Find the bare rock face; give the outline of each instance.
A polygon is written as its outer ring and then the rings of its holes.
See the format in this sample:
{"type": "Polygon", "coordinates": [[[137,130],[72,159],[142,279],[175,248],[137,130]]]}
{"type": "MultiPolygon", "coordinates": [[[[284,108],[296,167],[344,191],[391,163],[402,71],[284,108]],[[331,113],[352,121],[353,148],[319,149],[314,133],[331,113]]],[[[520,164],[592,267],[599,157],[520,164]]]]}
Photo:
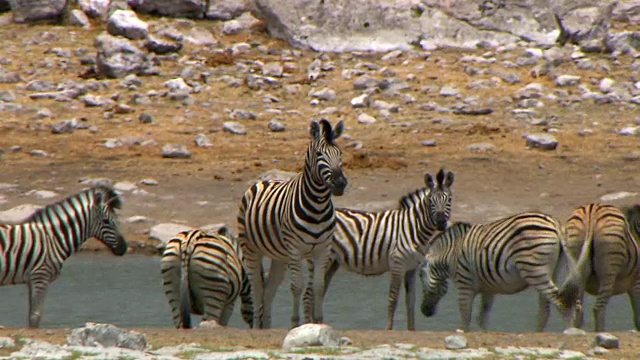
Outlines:
{"type": "Polygon", "coordinates": [[[208,5],[206,9],[206,18],[210,19],[219,20],[230,20],[235,18],[239,16],[247,10],[246,6],[245,1],[233,0],[209,0],[208,5]]]}
{"type": "Polygon", "coordinates": [[[55,20],[63,15],[67,1],[65,0],[10,0],[11,7],[13,11],[14,18],[14,22],[21,23],[45,20],[55,20]]]}
{"type": "Polygon", "coordinates": [[[318,51],[342,51],[363,50],[386,51],[398,49],[408,49],[410,43],[418,38],[420,33],[420,26],[417,20],[418,15],[411,7],[418,1],[408,0],[398,0],[391,2],[379,0],[343,0],[329,1],[303,0],[253,0],[250,8],[255,17],[265,20],[270,35],[286,40],[293,46],[299,48],[308,48],[318,51]]]}

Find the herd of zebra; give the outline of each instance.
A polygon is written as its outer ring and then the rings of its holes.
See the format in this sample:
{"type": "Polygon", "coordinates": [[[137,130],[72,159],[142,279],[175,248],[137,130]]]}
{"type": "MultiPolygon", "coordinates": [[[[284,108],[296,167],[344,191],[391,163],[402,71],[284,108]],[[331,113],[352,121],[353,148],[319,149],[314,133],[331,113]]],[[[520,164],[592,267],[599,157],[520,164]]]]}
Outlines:
{"type": "MultiPolygon", "coordinates": [[[[422,313],[428,317],[435,314],[438,302],[446,294],[449,280],[455,282],[463,331],[469,329],[473,299],[481,294],[481,309],[476,322],[484,330],[495,294],[515,294],[531,286],[540,294],[536,331],[544,331],[552,303],[564,318],[567,326],[581,327],[583,323],[583,299],[585,291],[597,297],[593,310],[596,331],[605,328],[605,308],[611,296],[627,292],[630,299],[636,328],[640,330],[640,205],[620,209],[610,205],[590,204],[576,209],[564,224],[550,215],[539,212],[523,212],[486,224],[450,223],[454,174],[441,169],[435,176],[424,174],[425,186],[401,198],[398,208],[379,212],[334,208],[332,197],[342,195],[348,183],[342,169],[342,152],[335,142],[344,129],[341,121],[334,127],[326,119],[310,122],[311,139],[302,172],[288,180],[273,180],[257,182],[245,192],[239,205],[237,239],[224,227],[214,234],[196,230],[182,232],[168,242],[161,259],[161,272],[164,289],[176,328],[192,328],[191,314],[201,314],[204,321],[213,321],[223,326],[228,324],[236,299],[240,296],[242,318],[251,328],[270,328],[271,308],[277,290],[288,270],[291,280],[292,306],[291,327],[300,325],[300,303],[302,299],[304,322],[323,322],[323,301],[332,278],[340,267],[367,276],[391,272],[386,329],[392,329],[400,288],[404,282],[408,330],[415,330],[416,273],[423,284],[422,313]],[[263,265],[265,257],[271,261],[267,272],[263,265]],[[306,284],[303,278],[305,264],[309,278],[306,284]]],[[[0,285],[27,284],[29,291],[29,327],[39,326],[48,285],[57,278],[65,260],[89,238],[95,237],[108,246],[116,256],[126,254],[127,245],[117,226],[116,210],[122,206],[118,195],[111,187],[97,186],[45,207],[20,224],[0,225],[0,285]]]]}

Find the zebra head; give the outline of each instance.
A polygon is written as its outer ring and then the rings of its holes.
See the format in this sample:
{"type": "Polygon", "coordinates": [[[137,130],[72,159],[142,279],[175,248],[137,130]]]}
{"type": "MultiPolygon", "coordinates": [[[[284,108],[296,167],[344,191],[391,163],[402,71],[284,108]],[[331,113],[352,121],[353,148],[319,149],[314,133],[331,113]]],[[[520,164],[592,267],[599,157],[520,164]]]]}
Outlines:
{"type": "Polygon", "coordinates": [[[443,276],[438,270],[433,261],[429,261],[429,255],[427,255],[422,263],[419,267],[419,277],[423,287],[423,300],[421,306],[421,311],[425,317],[430,317],[435,315],[438,303],[446,294],[448,289],[448,276],[443,276]]]}
{"type": "Polygon", "coordinates": [[[452,195],[450,187],[454,180],[454,174],[451,172],[446,172],[442,169],[440,169],[436,176],[435,183],[433,178],[430,173],[425,174],[425,183],[430,190],[428,197],[428,209],[429,216],[435,224],[437,230],[441,231],[445,230],[451,213],[452,195]]]}
{"type": "Polygon", "coordinates": [[[624,215],[629,225],[632,235],[635,236],[640,242],[640,204],[635,205],[623,208],[624,215]]]}
{"type": "Polygon", "coordinates": [[[318,122],[312,121],[310,132],[312,140],[308,150],[306,162],[307,170],[310,171],[312,178],[316,183],[328,186],[332,194],[338,196],[342,195],[347,185],[347,180],[342,171],[342,151],[335,143],[335,139],[339,138],[342,134],[344,127],[342,121],[338,122],[333,129],[328,120],[323,119],[318,122]]]}
{"type": "Polygon", "coordinates": [[[95,196],[92,210],[92,214],[90,228],[90,236],[95,237],[102,242],[116,255],[120,256],[125,254],[127,250],[127,244],[124,237],[119,230],[117,223],[117,216],[115,209],[121,208],[122,203],[118,195],[113,189],[103,186],[99,186],[94,189],[95,196]]]}

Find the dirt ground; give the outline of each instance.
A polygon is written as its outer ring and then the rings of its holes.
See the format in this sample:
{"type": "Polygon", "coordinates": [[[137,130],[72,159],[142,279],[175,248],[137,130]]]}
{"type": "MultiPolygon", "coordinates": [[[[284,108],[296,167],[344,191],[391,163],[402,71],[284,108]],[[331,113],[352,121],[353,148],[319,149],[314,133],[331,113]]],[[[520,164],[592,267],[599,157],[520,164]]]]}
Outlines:
{"type": "MultiPolygon", "coordinates": [[[[334,113],[326,116],[334,125],[339,118],[345,121],[348,135],[338,141],[344,152],[344,171],[350,182],[345,195],[335,199],[336,205],[374,210],[393,207],[401,196],[423,185],[424,172],[435,173],[441,166],[455,173],[453,220],[483,222],[524,210],[543,210],[564,219],[574,208],[615,192],[640,192],[640,137],[617,135],[616,129],[640,123],[639,107],[622,103],[562,102],[545,99],[545,107],[536,110],[541,118],[550,119],[547,126],[530,125],[513,117],[515,91],[532,81],[554,90],[551,79],[530,77],[528,68],[509,69],[522,77],[522,84],[500,84],[496,89],[471,91],[465,85],[474,78],[463,71],[465,64],[458,61],[465,54],[481,55],[484,51],[435,51],[428,55],[406,55],[383,64],[379,55],[362,54],[352,57],[326,54],[337,67],[314,83],[305,82],[307,65],[319,54],[305,52],[290,61],[295,65],[282,80],[285,85],[300,84],[297,94],[278,88],[255,91],[245,86],[229,87],[215,80],[206,91],[191,95],[195,103],[187,106],[159,96],[146,105],[132,105],[133,113],[112,115],[112,108],[89,108],[77,101],[30,100],[24,86],[29,80],[86,81],[78,77],[87,70],[76,56],[60,59],[47,50],[92,48],[92,40],[102,27],[88,31],[46,25],[28,26],[11,25],[0,28],[4,56],[3,70],[19,72],[25,81],[17,84],[0,84],[0,89],[14,92],[22,109],[4,112],[0,118],[1,183],[16,184],[16,188],[2,192],[8,202],[0,205],[1,211],[23,203],[47,204],[48,200],[36,199],[27,192],[34,189],[54,190],[65,197],[83,188],[81,178],[107,177],[116,181],[138,182],[145,178],[157,179],[159,186],[137,185],[148,195],[123,194],[125,204],[120,217],[142,215],[159,222],[181,222],[194,226],[225,222],[235,231],[235,212],[241,195],[258,175],[270,169],[300,171],[308,140],[308,123],[327,107],[337,107],[334,113]],[[349,101],[360,94],[340,72],[360,62],[377,63],[400,78],[408,78],[415,103],[402,104],[400,112],[370,125],[359,124],[349,101]],[[437,93],[422,90],[426,85],[442,86],[450,83],[461,89],[462,97],[477,96],[481,105],[492,108],[492,114],[475,116],[419,110],[418,105],[433,101],[446,108],[462,100],[439,97],[437,93]],[[220,130],[231,109],[248,109],[259,113],[258,120],[239,120],[249,133],[235,136],[220,130]],[[550,152],[527,148],[522,135],[557,128],[558,149],[550,152]],[[71,134],[52,135],[49,125],[75,117],[100,131],[77,130],[71,134]],[[193,155],[190,159],[163,159],[159,148],[166,143],[186,144],[193,155]],[[308,90],[330,87],[336,91],[337,99],[317,106],[311,105],[308,90]],[[106,139],[155,139],[159,146],[128,145],[109,150],[103,146],[106,139]],[[205,133],[213,140],[210,148],[196,148],[192,142],[198,133],[205,133]],[[265,124],[276,117],[288,128],[284,133],[270,132],[265,124]],[[494,151],[480,152],[467,149],[470,144],[487,142],[496,145],[494,151]],[[48,107],[54,114],[53,118],[36,119],[37,110],[48,107]],[[154,116],[153,124],[141,124],[137,118],[143,112],[154,116]],[[58,35],[57,39],[38,42],[44,31],[58,35]],[[35,157],[28,154],[35,149],[46,151],[50,157],[35,157]],[[437,140],[437,147],[426,147],[420,143],[425,140],[437,140]],[[349,146],[354,140],[364,144],[361,150],[349,146]],[[578,133],[586,127],[594,131],[584,137],[578,133]],[[280,102],[264,102],[272,95],[280,102]],[[282,110],[277,114],[266,110],[282,110]]],[[[230,64],[216,64],[213,50],[186,45],[178,61],[163,61],[161,76],[140,78],[145,84],[136,91],[119,88],[120,80],[99,79],[106,85],[96,94],[127,105],[136,93],[164,90],[162,83],[178,75],[186,63],[193,64],[198,73],[207,69],[217,77],[229,74],[243,78],[236,65],[256,66],[256,62],[280,61],[282,56],[256,50],[230,60],[230,64]]],[[[153,346],[190,342],[213,346],[279,347],[285,330],[253,331],[230,329],[207,331],[179,331],[171,329],[142,329],[153,346]]],[[[506,334],[489,332],[467,334],[471,347],[511,345],[554,347],[564,344],[569,349],[586,351],[592,347],[593,336],[571,337],[554,334],[506,334]]],[[[441,349],[445,333],[392,331],[343,331],[357,346],[401,342],[441,349]]],[[[216,22],[198,22],[197,26],[209,27],[224,47],[242,41],[275,49],[287,48],[283,43],[269,38],[258,28],[250,34],[223,37],[216,22]]],[[[580,70],[566,63],[561,70],[583,76],[583,82],[591,86],[605,76],[621,80],[636,76],[625,67],[633,60],[622,57],[609,72],[580,70]]],[[[156,252],[147,238],[149,224],[129,224],[123,221],[123,229],[133,251],[156,252]]],[[[615,359],[640,357],[640,338],[636,333],[617,333],[623,347],[603,357],[615,359]]],[[[68,330],[1,329],[0,336],[13,335],[62,342],[68,330]]],[[[639,196],[608,202],[623,206],[640,202],[639,196]]],[[[373,94],[375,98],[401,104],[400,98],[373,94]]],[[[514,53],[495,54],[500,59],[514,59],[514,53]]],[[[494,64],[478,64],[478,69],[499,66],[494,64]]],[[[608,61],[606,55],[594,55],[595,60],[608,61]]],[[[365,110],[377,117],[373,109],[365,110]]]]}

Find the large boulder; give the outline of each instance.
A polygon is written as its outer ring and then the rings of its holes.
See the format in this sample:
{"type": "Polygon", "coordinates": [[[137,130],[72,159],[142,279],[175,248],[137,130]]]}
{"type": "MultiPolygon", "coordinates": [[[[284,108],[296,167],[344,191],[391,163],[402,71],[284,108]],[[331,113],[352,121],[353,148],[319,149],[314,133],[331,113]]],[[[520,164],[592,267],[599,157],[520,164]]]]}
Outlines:
{"type": "Polygon", "coordinates": [[[67,0],[10,0],[11,7],[13,11],[14,22],[19,23],[39,21],[58,20],[61,18],[64,13],[67,2],[67,0]]]}
{"type": "Polygon", "coordinates": [[[290,330],[283,341],[282,349],[288,351],[294,348],[313,346],[319,346],[334,347],[342,345],[343,340],[339,338],[332,328],[328,325],[324,324],[319,324],[309,323],[297,327],[290,330]]]}
{"type": "Polygon", "coordinates": [[[97,36],[94,44],[97,49],[96,65],[98,73],[111,78],[121,78],[129,74],[140,74],[148,67],[146,54],[130,41],[124,38],[113,36],[105,32],[97,36]]]}
{"type": "Polygon", "coordinates": [[[137,17],[136,13],[130,10],[117,10],[109,17],[106,28],[109,34],[117,36],[120,35],[132,40],[137,40],[144,39],[148,33],[148,24],[137,17]]]}
{"type": "Polygon", "coordinates": [[[105,347],[117,347],[126,348],[134,350],[145,350],[147,346],[146,335],[133,331],[129,331],[121,329],[111,324],[91,323],[86,323],[85,327],[73,329],[67,339],[68,345],[82,346],[105,347]]]}
{"type": "MultiPolygon", "coordinates": [[[[341,0],[327,1],[305,0],[249,0],[248,5],[254,16],[264,20],[268,31],[274,36],[285,40],[295,47],[323,51],[333,51],[337,52],[354,50],[383,51],[408,48],[412,44],[421,43],[425,47],[475,47],[481,44],[495,46],[523,40],[543,45],[554,45],[560,31],[554,16],[577,18],[596,13],[609,2],[596,0],[520,0],[516,2],[488,0],[422,0],[397,0],[392,2],[383,0],[341,0]]],[[[627,7],[631,12],[634,7],[627,7]]]]}

